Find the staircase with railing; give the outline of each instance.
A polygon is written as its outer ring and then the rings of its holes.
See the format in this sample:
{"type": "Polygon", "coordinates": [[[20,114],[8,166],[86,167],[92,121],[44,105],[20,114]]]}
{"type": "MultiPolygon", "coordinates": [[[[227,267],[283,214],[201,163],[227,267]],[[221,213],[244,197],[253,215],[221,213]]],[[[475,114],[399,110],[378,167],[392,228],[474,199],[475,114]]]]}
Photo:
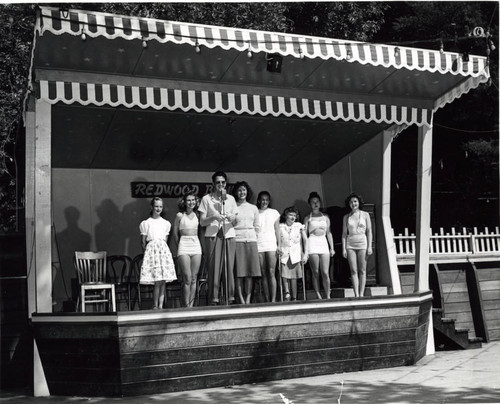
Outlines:
{"type": "MultiPolygon", "coordinates": [[[[469,230],[465,228],[458,230],[454,228],[446,231],[442,228],[430,236],[429,251],[429,283],[434,295],[433,301],[436,342],[446,346],[464,349],[478,347],[478,342],[500,339],[500,271],[500,232],[498,226],[493,230],[486,228],[479,230],[475,227],[469,230]]],[[[403,292],[408,292],[414,289],[414,270],[416,246],[416,236],[405,229],[402,234],[394,235],[397,260],[403,292]]]]}

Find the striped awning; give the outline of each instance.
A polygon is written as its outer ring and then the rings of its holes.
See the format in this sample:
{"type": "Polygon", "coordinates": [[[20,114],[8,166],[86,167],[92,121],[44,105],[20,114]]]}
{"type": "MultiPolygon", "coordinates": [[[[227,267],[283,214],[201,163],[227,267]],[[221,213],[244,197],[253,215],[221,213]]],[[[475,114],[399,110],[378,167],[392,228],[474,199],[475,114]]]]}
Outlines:
{"type": "Polygon", "coordinates": [[[78,103],[82,105],[137,107],[143,109],[151,108],[157,110],[165,109],[170,111],[179,110],[186,112],[233,113],[266,116],[280,116],[330,120],[340,120],[349,121],[415,125],[431,124],[432,114],[430,110],[403,106],[368,104],[349,102],[336,102],[298,98],[228,93],[213,91],[204,91],[128,86],[86,83],[40,81],[39,97],[52,104],[60,102],[67,104],[78,103]]]}
{"type": "MultiPolygon", "coordinates": [[[[308,91],[307,85],[299,89],[292,81],[285,84],[281,93],[271,92],[262,81],[258,92],[251,84],[240,86],[205,78],[204,86],[193,85],[204,80],[197,77],[164,77],[159,74],[156,81],[118,80],[111,82],[101,81],[82,75],[70,78],[40,77],[34,81],[38,96],[52,104],[59,103],[163,110],[290,117],[404,125],[418,125],[431,124],[433,112],[489,79],[488,62],[486,57],[470,55],[466,62],[456,53],[287,34],[139,18],[76,10],[64,11],[58,8],[42,7],[40,16],[37,20],[36,32],[42,38],[47,32],[57,36],[70,35],[72,39],[82,34],[94,38],[131,40],[156,41],[170,47],[169,59],[173,58],[178,50],[171,45],[184,44],[229,50],[275,53],[292,58],[305,58],[312,67],[321,59],[321,63],[329,64],[322,76],[335,76],[343,69],[343,81],[355,81],[360,68],[364,69],[362,78],[373,87],[352,89],[347,85],[340,90],[332,87],[328,90],[318,85],[315,91],[308,91]],[[443,83],[437,92],[433,86],[443,83]],[[400,87],[405,89],[404,93],[395,91],[400,87]],[[372,83],[367,78],[372,76],[376,77],[372,83]],[[413,86],[405,85],[412,80],[413,86]],[[421,89],[426,89],[414,96],[421,89]]],[[[84,41],[72,41],[72,56],[78,55],[84,41]]],[[[254,71],[244,69],[237,77],[242,80],[254,71]]],[[[85,70],[87,66],[85,59],[80,64],[69,68],[85,70]]],[[[58,71],[58,66],[46,64],[52,72],[58,71]]],[[[53,57],[60,63],[62,52],[53,57]]],[[[185,61],[180,58],[176,62],[180,67],[185,61]]],[[[45,64],[41,62],[36,68],[43,69],[45,64]]],[[[115,71],[111,70],[104,72],[113,75],[115,71]]],[[[271,89],[276,90],[276,85],[271,83],[271,89]]],[[[318,77],[319,84],[325,77],[318,77]]]]}
{"type": "Polygon", "coordinates": [[[64,12],[56,8],[42,7],[41,12],[41,22],[37,29],[42,36],[46,31],[58,35],[64,34],[79,35],[84,33],[90,37],[123,38],[129,40],[139,39],[148,41],[153,40],[163,43],[170,42],[212,48],[219,47],[226,50],[233,49],[241,51],[276,53],[285,56],[342,60],[392,68],[445,73],[476,77],[487,74],[487,58],[470,54],[469,62],[462,61],[458,53],[438,51],[398,46],[279,33],[167,21],[114,15],[76,10],[64,12]]]}
{"type": "Polygon", "coordinates": [[[445,93],[434,102],[434,106],[433,110],[434,112],[441,108],[447,104],[452,102],[456,99],[476,88],[482,83],[486,83],[489,78],[489,73],[488,76],[473,77],[463,82],[459,85],[453,88],[445,93]]]}

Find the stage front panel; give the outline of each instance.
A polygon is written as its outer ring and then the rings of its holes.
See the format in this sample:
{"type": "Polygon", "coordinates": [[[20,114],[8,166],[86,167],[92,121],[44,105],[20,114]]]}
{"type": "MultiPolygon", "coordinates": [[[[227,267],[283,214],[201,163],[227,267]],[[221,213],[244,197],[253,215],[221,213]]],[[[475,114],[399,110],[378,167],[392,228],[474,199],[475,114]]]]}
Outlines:
{"type": "Polygon", "coordinates": [[[233,385],[344,372],[350,372],[414,364],[424,356],[432,296],[430,292],[410,295],[338,299],[323,301],[265,304],[246,306],[210,307],[102,314],[34,315],[34,322],[36,338],[50,393],[57,395],[112,396],[131,396],[233,385]]]}

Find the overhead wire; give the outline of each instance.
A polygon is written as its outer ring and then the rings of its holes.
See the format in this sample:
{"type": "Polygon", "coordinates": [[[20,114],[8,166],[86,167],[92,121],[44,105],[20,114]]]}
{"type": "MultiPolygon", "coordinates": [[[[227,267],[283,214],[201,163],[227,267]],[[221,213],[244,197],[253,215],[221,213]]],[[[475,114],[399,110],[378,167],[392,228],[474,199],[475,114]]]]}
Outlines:
{"type": "MultiPolygon", "coordinates": [[[[430,42],[439,44],[443,38],[424,39],[416,41],[405,41],[382,43],[362,41],[344,41],[331,38],[324,38],[324,41],[314,41],[300,42],[297,44],[301,46],[314,45],[324,45],[344,46],[349,45],[353,46],[362,45],[388,46],[409,45],[430,42]],[[324,42],[327,40],[334,41],[330,43],[324,42]]],[[[59,18],[52,15],[43,15],[43,17],[62,22],[65,21],[73,22],[83,26],[92,26],[106,29],[110,27],[105,24],[96,23],[90,23],[86,21],[73,21],[64,17],[64,12],[70,11],[62,8],[60,11],[64,18],[59,18]]],[[[273,40],[241,39],[243,38],[227,38],[223,39],[228,42],[240,42],[248,44],[255,43],[265,45],[270,45],[286,43],[290,43],[289,41],[273,40]]],[[[197,41],[201,37],[190,35],[184,35],[179,32],[168,34],[164,31],[163,36],[175,37],[197,41]]],[[[137,38],[144,41],[144,30],[132,27],[123,28],[114,26],[113,29],[119,29],[141,34],[141,38],[137,38]]],[[[299,36],[314,38],[313,36],[293,33],[273,33],[279,35],[288,35],[299,36]]],[[[469,39],[471,36],[462,36],[454,38],[457,40],[469,39]]],[[[140,19],[157,20],[144,17],[136,17],[140,19]]],[[[84,10],[71,10],[74,12],[84,12],[84,10]]],[[[226,28],[245,30],[246,29],[231,27],[226,28]]],[[[185,23],[189,25],[200,25],[195,23],[185,23]]],[[[474,37],[478,39],[483,37],[474,37]]]]}
{"type": "Polygon", "coordinates": [[[495,12],[498,6],[498,2],[495,2],[495,8],[494,8],[488,24],[488,31],[489,31],[492,21],[495,15],[495,12]]]}
{"type": "Polygon", "coordinates": [[[494,133],[499,131],[499,129],[483,130],[468,130],[450,127],[445,125],[439,124],[434,122],[434,126],[435,126],[459,132],[470,133],[475,133],[479,134],[484,133],[494,133]]]}

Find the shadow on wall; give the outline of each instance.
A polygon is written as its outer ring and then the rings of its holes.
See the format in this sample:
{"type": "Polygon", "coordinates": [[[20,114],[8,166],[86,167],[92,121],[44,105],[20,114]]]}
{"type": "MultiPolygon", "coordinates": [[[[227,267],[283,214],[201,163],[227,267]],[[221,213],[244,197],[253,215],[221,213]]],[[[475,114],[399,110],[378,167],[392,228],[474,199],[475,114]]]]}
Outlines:
{"type": "MultiPolygon", "coordinates": [[[[139,230],[139,226],[142,221],[148,218],[151,210],[149,198],[138,198],[123,207],[121,215],[122,230],[124,237],[124,250],[123,254],[127,255],[132,258],[138,254],[142,253],[142,249],[139,230]]],[[[143,182],[147,179],[141,178],[135,178],[133,182],[143,182]]]]}
{"type": "Polygon", "coordinates": [[[74,251],[89,251],[91,242],[91,235],[79,228],[78,223],[80,216],[80,212],[75,206],[69,206],[64,209],[64,214],[66,222],[66,228],[60,232],[56,234],[56,240],[59,259],[59,265],[55,271],[53,286],[55,301],[59,300],[71,302],[75,300],[78,292],[77,287],[77,278],[73,263],[74,251]]]}
{"type": "MultiPolygon", "coordinates": [[[[150,199],[138,199],[124,206],[121,212],[115,202],[109,198],[102,201],[96,208],[96,212],[99,222],[95,226],[94,231],[96,251],[106,251],[108,255],[127,255],[132,258],[141,253],[142,249],[140,241],[139,226],[140,222],[148,217],[150,210],[150,199]]],[[[54,311],[72,311],[78,295],[78,283],[73,261],[74,251],[91,251],[92,235],[84,231],[79,226],[80,212],[75,206],[67,206],[64,211],[66,223],[66,228],[55,235],[56,239],[57,256],[53,260],[53,299],[55,304],[54,311]]]]}
{"type": "MultiPolygon", "coordinates": [[[[299,212],[300,218],[299,222],[303,223],[305,217],[309,214],[311,209],[307,201],[303,200],[296,199],[293,205],[291,206],[295,206],[299,212]]],[[[284,212],[279,212],[282,213],[284,212]]]]}
{"type": "Polygon", "coordinates": [[[122,215],[119,210],[117,205],[110,199],[104,199],[96,209],[96,213],[100,221],[95,227],[95,242],[98,251],[107,251],[108,256],[115,255],[122,255],[125,251],[125,242],[127,235],[124,229],[127,218],[122,215]]]}

